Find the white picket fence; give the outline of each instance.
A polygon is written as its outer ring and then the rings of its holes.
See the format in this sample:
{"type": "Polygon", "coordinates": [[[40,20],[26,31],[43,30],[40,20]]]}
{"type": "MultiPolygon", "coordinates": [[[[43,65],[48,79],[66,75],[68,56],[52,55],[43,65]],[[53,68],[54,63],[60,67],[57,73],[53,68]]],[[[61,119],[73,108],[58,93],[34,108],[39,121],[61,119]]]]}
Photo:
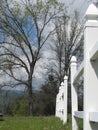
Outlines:
{"type": "MultiPolygon", "coordinates": [[[[78,130],[78,123],[77,119],[80,118],[84,119],[83,120],[83,130],[98,130],[98,90],[98,18],[98,11],[96,7],[92,4],[88,7],[88,8],[85,15],[86,23],[85,22],[84,39],[84,59],[80,66],[79,66],[77,70],[77,61],[75,56],[72,57],[71,62],[71,66],[70,64],[71,70],[71,89],[72,107],[72,130],[78,130]],[[83,82],[84,90],[83,88],[84,93],[83,100],[83,111],[78,111],[78,103],[77,84],[79,80],[79,79],[83,74],[84,80],[84,84],[83,82]]],[[[63,87],[61,85],[59,92],[57,96],[56,109],[59,112],[56,112],[56,116],[60,117],[64,122],[64,117],[65,119],[66,117],[65,123],[67,120],[67,113],[65,117],[63,111],[62,113],[62,109],[64,112],[67,108],[67,103],[65,106],[63,105],[66,101],[62,100],[62,93],[65,93],[63,88],[63,91],[62,90],[63,87]]],[[[67,87],[66,85],[66,89],[67,91],[67,87]]],[[[62,85],[65,86],[65,85],[66,84],[62,85]]],[[[67,100],[66,98],[65,100],[67,100]]]]}
{"type": "Polygon", "coordinates": [[[64,123],[68,122],[67,121],[67,81],[68,79],[66,75],[64,78],[64,82],[62,82],[60,87],[59,88],[59,92],[56,97],[56,114],[55,112],[56,116],[57,117],[58,117],[62,120],[63,120],[64,123]]]}

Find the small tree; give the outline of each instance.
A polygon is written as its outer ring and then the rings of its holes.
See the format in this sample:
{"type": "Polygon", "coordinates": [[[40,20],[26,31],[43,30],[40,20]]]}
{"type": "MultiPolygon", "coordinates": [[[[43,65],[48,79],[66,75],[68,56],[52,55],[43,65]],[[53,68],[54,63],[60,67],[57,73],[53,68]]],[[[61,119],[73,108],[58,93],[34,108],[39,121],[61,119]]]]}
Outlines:
{"type": "Polygon", "coordinates": [[[58,92],[57,81],[55,81],[55,79],[53,75],[53,73],[51,73],[51,75],[50,73],[46,79],[46,81],[44,85],[42,85],[41,90],[41,92],[40,90],[42,97],[41,95],[41,100],[43,100],[43,101],[44,109],[43,107],[44,111],[44,114],[47,115],[54,115],[55,113],[55,108],[56,96],[58,92]]]}
{"type": "Polygon", "coordinates": [[[18,97],[16,98],[12,105],[12,111],[13,115],[18,115],[27,116],[29,114],[28,111],[28,102],[27,97],[28,96],[24,95],[20,97],[18,97]]]}

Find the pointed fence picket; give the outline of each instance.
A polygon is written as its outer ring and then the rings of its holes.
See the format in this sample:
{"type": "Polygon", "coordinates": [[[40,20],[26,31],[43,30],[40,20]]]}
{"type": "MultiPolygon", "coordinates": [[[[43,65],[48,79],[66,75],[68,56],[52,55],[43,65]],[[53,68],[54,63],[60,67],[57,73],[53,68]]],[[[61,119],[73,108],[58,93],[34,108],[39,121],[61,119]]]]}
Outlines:
{"type": "Polygon", "coordinates": [[[60,88],[59,86],[59,91],[56,97],[56,111],[55,114],[56,112],[56,117],[59,117],[63,122],[64,123],[68,122],[67,121],[67,81],[68,79],[66,75],[64,78],[64,82],[62,82],[60,88]]]}

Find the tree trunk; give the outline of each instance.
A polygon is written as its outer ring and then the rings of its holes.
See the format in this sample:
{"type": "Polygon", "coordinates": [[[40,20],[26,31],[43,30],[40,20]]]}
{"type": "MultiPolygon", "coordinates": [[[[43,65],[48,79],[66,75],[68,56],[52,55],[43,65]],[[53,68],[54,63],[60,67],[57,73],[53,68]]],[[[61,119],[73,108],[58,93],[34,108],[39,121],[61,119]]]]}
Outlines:
{"type": "Polygon", "coordinates": [[[32,86],[32,82],[29,82],[28,91],[28,99],[29,111],[29,115],[32,116],[33,114],[33,97],[32,86]]]}
{"type": "Polygon", "coordinates": [[[28,99],[29,111],[29,115],[32,116],[33,114],[33,97],[32,84],[32,77],[34,69],[34,66],[31,64],[30,68],[30,72],[28,78],[28,99]]]}

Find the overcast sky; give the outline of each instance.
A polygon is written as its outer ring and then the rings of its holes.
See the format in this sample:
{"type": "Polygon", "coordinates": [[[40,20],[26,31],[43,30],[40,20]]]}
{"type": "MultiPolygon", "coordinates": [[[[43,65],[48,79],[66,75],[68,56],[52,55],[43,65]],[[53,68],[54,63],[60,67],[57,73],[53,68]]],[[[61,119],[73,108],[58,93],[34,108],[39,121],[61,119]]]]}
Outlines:
{"type": "MultiPolygon", "coordinates": [[[[85,13],[87,9],[87,8],[91,2],[90,1],[94,2],[97,0],[60,0],[58,1],[64,2],[66,7],[67,7],[69,14],[72,14],[73,11],[76,10],[80,12],[82,18],[85,13]]],[[[33,82],[37,88],[40,84],[41,84],[43,80],[43,75],[42,77],[43,70],[42,69],[43,63],[46,64],[43,62],[47,62],[47,57],[51,56],[50,55],[50,53],[46,51],[45,54],[44,59],[42,59],[37,63],[37,67],[35,68],[36,70],[35,77],[33,82]]]]}
{"type": "Polygon", "coordinates": [[[95,3],[97,1],[98,1],[98,0],[60,0],[61,1],[65,3],[65,4],[68,8],[69,13],[71,13],[75,10],[79,11],[82,17],[84,15],[86,10],[88,7],[90,3],[95,3]]]}

